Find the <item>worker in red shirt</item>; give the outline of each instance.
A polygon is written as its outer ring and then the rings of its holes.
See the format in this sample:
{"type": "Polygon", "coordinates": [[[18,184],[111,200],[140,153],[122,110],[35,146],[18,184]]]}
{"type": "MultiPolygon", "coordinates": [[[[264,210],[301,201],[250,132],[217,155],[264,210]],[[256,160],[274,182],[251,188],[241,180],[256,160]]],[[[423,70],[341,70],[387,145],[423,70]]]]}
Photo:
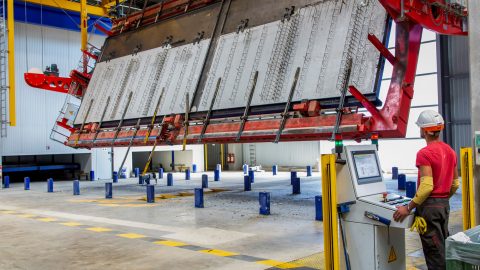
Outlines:
{"type": "Polygon", "coordinates": [[[459,186],[457,166],[457,157],[453,149],[448,145],[440,140],[439,136],[444,127],[444,121],[441,115],[437,112],[428,110],[421,113],[416,123],[420,128],[421,137],[426,140],[427,146],[423,148],[417,153],[416,164],[419,170],[418,179],[418,189],[416,195],[407,206],[400,206],[393,216],[395,221],[401,222],[409,215],[412,210],[416,208],[416,216],[423,218],[426,222],[426,231],[419,230],[424,254],[427,266],[429,270],[441,270],[446,269],[445,250],[445,239],[449,236],[448,225],[450,208],[449,203],[449,198],[455,193],[459,186]]]}

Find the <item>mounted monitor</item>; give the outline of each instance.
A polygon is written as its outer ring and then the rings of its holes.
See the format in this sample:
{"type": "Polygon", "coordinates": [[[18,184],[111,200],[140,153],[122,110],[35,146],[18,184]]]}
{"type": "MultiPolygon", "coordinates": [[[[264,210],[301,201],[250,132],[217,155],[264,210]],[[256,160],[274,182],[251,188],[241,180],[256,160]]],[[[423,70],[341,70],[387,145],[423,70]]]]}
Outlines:
{"type": "Polygon", "coordinates": [[[378,182],[382,182],[381,170],[379,166],[379,163],[377,159],[377,153],[373,150],[368,150],[366,151],[352,151],[351,153],[357,181],[357,184],[360,185],[368,184],[378,182]]]}

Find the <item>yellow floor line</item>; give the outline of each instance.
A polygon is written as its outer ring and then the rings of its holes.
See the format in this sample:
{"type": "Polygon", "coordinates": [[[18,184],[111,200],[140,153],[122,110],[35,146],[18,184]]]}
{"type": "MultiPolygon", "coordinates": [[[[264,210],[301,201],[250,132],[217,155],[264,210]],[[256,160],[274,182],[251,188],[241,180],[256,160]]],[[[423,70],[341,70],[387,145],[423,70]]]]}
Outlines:
{"type": "Polygon", "coordinates": [[[217,256],[226,257],[238,255],[240,254],[232,252],[222,250],[212,249],[207,249],[206,250],[202,250],[198,251],[200,252],[217,256]]]}
{"type": "Polygon", "coordinates": [[[36,217],[36,215],[30,214],[20,214],[16,216],[26,218],[31,218],[36,217]]]}
{"type": "Polygon", "coordinates": [[[83,225],[81,223],[73,222],[66,222],[62,223],[58,223],[65,226],[74,227],[83,225]]]}
{"type": "Polygon", "coordinates": [[[282,269],[288,269],[301,267],[301,265],[298,265],[293,263],[289,263],[273,260],[265,260],[261,261],[257,261],[256,263],[274,267],[282,269]]]}
{"type": "Polygon", "coordinates": [[[107,232],[112,231],[112,229],[100,227],[93,227],[85,229],[87,230],[97,232],[107,232]]]}
{"type": "Polygon", "coordinates": [[[177,247],[186,246],[187,244],[180,242],[165,240],[163,241],[158,241],[154,242],[154,244],[163,245],[173,247],[177,247]]]}
{"type": "Polygon", "coordinates": [[[117,236],[130,239],[135,239],[143,238],[147,237],[144,235],[133,233],[126,233],[124,234],[117,234],[117,236]]]}
{"type": "Polygon", "coordinates": [[[57,221],[57,219],[53,218],[38,218],[37,220],[44,222],[50,222],[57,221]]]}

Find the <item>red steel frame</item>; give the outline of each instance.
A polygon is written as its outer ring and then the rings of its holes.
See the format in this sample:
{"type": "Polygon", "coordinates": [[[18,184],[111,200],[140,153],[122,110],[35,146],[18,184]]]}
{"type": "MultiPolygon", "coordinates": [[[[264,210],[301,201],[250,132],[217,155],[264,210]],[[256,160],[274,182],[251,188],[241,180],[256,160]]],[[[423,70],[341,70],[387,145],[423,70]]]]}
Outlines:
{"type": "MultiPolygon", "coordinates": [[[[349,86],[349,91],[368,111],[371,115],[359,113],[352,113],[348,108],[344,110],[344,114],[339,129],[344,139],[368,139],[373,135],[383,138],[405,138],[411,103],[414,92],[414,85],[423,28],[429,29],[437,33],[453,35],[467,35],[462,26],[462,19],[466,17],[466,10],[459,11],[456,7],[446,5],[444,0],[427,0],[423,1],[411,0],[378,0],[386,9],[397,25],[396,30],[396,46],[394,55],[373,35],[369,35],[369,40],[393,66],[393,70],[390,85],[384,106],[379,110],[353,86],[349,86]],[[439,13],[439,8],[444,11],[439,13]]],[[[274,141],[282,119],[264,117],[260,119],[247,121],[240,140],[235,140],[240,127],[240,122],[211,120],[201,141],[202,125],[188,125],[188,133],[185,133],[183,115],[165,117],[163,127],[156,127],[149,135],[149,127],[142,127],[137,133],[133,141],[133,146],[141,146],[157,144],[183,144],[183,134],[188,134],[186,142],[190,144],[203,143],[233,143],[256,142],[270,142],[274,141]],[[144,139],[148,133],[148,140],[144,139]]],[[[295,105],[294,109],[301,117],[289,117],[279,140],[284,141],[326,140],[331,138],[336,118],[336,114],[323,114],[316,100],[295,105]]],[[[123,127],[115,138],[116,130],[108,129],[99,130],[95,142],[96,123],[90,123],[81,131],[75,130],[65,144],[72,147],[85,148],[128,145],[135,131],[134,127],[123,127]]]]}
{"type": "Polygon", "coordinates": [[[68,93],[69,91],[70,85],[72,81],[72,78],[66,77],[60,77],[52,75],[48,75],[41,73],[24,73],[24,77],[25,81],[28,85],[32,87],[37,88],[63,93],[68,93]]]}
{"type": "Polygon", "coordinates": [[[24,78],[26,83],[30,86],[36,88],[57,92],[74,95],[80,97],[82,97],[84,93],[88,86],[91,76],[87,69],[87,65],[90,59],[98,60],[98,56],[97,56],[86,50],[82,51],[82,68],[80,71],[76,70],[72,70],[70,73],[70,77],[60,77],[52,75],[48,75],[41,73],[24,73],[24,78]],[[76,87],[71,87],[72,83],[74,83],[76,87]]]}

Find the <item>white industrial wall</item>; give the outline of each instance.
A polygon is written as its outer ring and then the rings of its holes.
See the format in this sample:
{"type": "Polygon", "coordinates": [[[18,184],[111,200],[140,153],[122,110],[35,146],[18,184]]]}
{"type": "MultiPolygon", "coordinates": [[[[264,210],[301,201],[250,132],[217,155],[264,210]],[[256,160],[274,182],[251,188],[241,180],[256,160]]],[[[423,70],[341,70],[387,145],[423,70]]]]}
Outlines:
{"type": "MultiPolygon", "coordinates": [[[[261,165],[267,169],[270,169],[272,165],[285,166],[301,167],[309,165],[317,167],[320,156],[320,141],[315,141],[313,142],[281,142],[277,144],[271,143],[259,143],[253,144],[255,148],[256,165],[261,165]]],[[[244,161],[248,164],[250,164],[250,144],[243,144],[243,155],[244,161]]]]}
{"type": "MultiPolygon", "coordinates": [[[[72,149],[49,139],[50,132],[65,100],[65,94],[32,88],[25,83],[23,74],[33,67],[44,70],[45,66],[55,63],[60,70],[60,76],[68,76],[70,71],[77,66],[81,56],[80,47],[80,33],[66,30],[16,22],[15,27],[15,46],[16,98],[17,126],[7,128],[7,138],[2,138],[3,150],[1,155],[5,156],[14,155],[43,155],[75,153],[89,153],[90,151],[72,149]]],[[[104,36],[91,35],[89,42],[99,47],[103,46],[104,36]]]]}
{"type": "MultiPolygon", "coordinates": [[[[177,145],[173,146],[158,146],[156,149],[154,157],[155,157],[154,163],[158,163],[160,162],[163,164],[165,171],[170,171],[169,165],[171,162],[171,151],[175,151],[175,164],[181,163],[185,164],[190,167],[194,164],[198,165],[197,166],[197,171],[199,172],[203,171],[204,165],[204,154],[203,145],[186,145],[186,154],[180,153],[178,152],[183,150],[181,145],[177,145]],[[165,158],[166,162],[158,160],[163,157],[165,158]],[[188,153],[192,153],[191,158],[188,153]]],[[[127,174],[131,173],[133,169],[132,162],[132,152],[146,152],[150,153],[152,149],[151,147],[136,147],[132,148],[127,157],[126,161],[123,167],[127,169],[127,174]]],[[[119,147],[114,149],[114,170],[118,171],[122,161],[127,151],[127,147],[119,147]]],[[[144,165],[139,164],[140,169],[143,170],[144,165]]]]}

